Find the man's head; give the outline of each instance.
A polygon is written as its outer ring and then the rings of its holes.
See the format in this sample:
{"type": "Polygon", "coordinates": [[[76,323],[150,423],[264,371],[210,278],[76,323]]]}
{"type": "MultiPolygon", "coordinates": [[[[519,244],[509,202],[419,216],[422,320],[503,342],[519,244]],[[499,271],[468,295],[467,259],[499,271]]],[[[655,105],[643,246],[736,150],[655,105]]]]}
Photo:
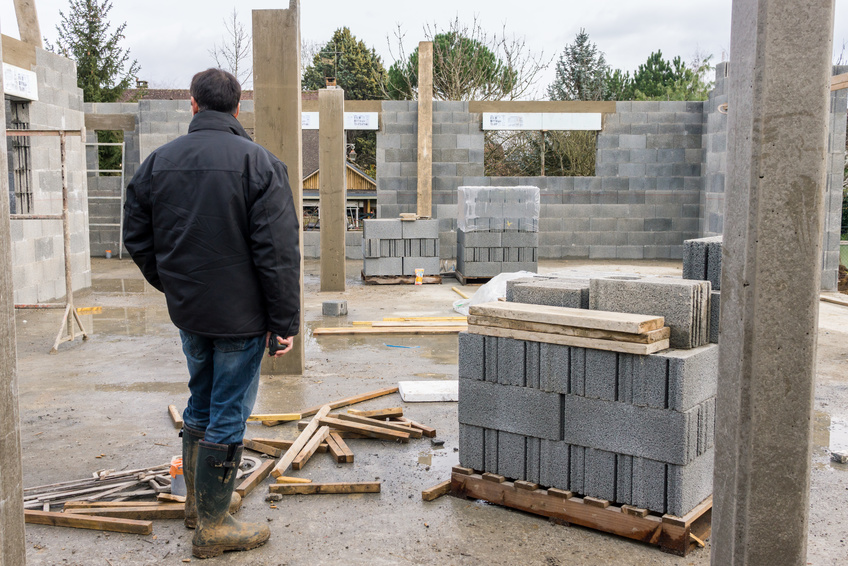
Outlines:
{"type": "Polygon", "coordinates": [[[231,74],[220,69],[210,68],[195,75],[192,79],[190,89],[193,111],[198,112],[206,110],[211,110],[236,115],[238,112],[241,89],[237,79],[231,74]]]}

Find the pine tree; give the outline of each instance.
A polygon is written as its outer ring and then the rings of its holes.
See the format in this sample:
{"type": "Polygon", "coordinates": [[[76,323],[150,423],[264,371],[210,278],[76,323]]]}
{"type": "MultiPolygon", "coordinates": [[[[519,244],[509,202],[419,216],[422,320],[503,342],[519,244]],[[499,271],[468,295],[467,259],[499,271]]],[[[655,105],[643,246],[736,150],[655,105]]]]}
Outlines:
{"type": "Polygon", "coordinates": [[[573,43],[566,46],[556,65],[556,77],[553,83],[548,87],[548,95],[551,100],[605,100],[605,81],[608,71],[608,67],[603,53],[599,51],[596,44],[589,41],[589,37],[584,28],[580,29],[573,43]]]}

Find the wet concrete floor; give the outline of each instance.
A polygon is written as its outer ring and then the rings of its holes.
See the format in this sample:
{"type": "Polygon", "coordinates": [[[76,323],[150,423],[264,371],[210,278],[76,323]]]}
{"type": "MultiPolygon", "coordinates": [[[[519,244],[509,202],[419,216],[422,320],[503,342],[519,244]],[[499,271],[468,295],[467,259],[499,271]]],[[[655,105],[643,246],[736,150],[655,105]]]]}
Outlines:
{"type": "MultiPolygon", "coordinates": [[[[380,495],[292,496],[272,506],[263,500],[268,490],[264,485],[247,497],[241,517],[269,523],[273,536],[267,545],[248,553],[231,553],[203,564],[300,565],[336,564],[579,565],[633,564],[646,565],[709,565],[709,545],[681,559],[651,547],[577,527],[558,526],[543,518],[480,502],[444,497],[429,503],[421,501],[420,491],[448,478],[451,466],[458,464],[456,403],[404,404],[396,394],[359,405],[361,409],[403,406],[409,417],[436,427],[445,447],[435,450],[426,438],[403,445],[378,441],[350,440],[356,463],[340,465],[320,453],[302,470],[288,473],[318,481],[383,481],[380,495]]],[[[95,470],[140,468],[164,463],[180,452],[180,441],[166,410],[169,404],[185,407],[187,374],[177,331],[169,321],[163,296],[144,282],[131,261],[94,259],[92,289],[76,295],[77,307],[93,307],[83,318],[92,338],[61,345],[58,355],[48,355],[61,318],[56,311],[17,311],[18,369],[25,487],[89,477],[95,470]]],[[[395,384],[406,379],[456,379],[457,370],[456,336],[408,336],[312,337],[311,329],[391,316],[452,316],[456,281],[447,277],[441,285],[409,286],[364,286],[359,277],[361,262],[348,262],[346,293],[319,293],[317,262],[306,262],[305,301],[307,366],[303,377],[263,376],[255,412],[287,412],[395,384]],[[339,298],[348,300],[349,316],[324,319],[320,303],[339,298]]],[[[848,308],[822,303],[815,408],[809,555],[809,564],[843,564],[848,550],[848,466],[830,462],[830,450],[848,450],[848,308]]],[[[141,536],[27,525],[28,565],[177,565],[190,558],[191,533],[178,520],[155,521],[153,535],[141,536]]],[[[680,274],[680,262],[541,262],[542,273],[572,268],[627,273],[680,274]]],[[[292,439],[298,434],[293,424],[270,428],[250,423],[247,436],[292,439]]]]}

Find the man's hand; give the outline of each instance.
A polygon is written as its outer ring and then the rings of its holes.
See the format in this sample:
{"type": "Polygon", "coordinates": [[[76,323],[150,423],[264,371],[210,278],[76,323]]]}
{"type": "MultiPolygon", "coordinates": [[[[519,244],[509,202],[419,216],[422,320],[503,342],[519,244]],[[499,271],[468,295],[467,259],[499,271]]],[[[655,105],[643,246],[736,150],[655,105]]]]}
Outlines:
{"type": "MultiPolygon", "coordinates": [[[[276,336],[278,344],[279,344],[285,347],[272,355],[269,352],[269,357],[273,357],[277,358],[281,357],[287,353],[292,350],[293,344],[293,337],[282,338],[281,336],[276,336]]],[[[270,339],[272,333],[269,330],[266,334],[266,341],[265,343],[266,349],[268,348],[270,339]]]]}

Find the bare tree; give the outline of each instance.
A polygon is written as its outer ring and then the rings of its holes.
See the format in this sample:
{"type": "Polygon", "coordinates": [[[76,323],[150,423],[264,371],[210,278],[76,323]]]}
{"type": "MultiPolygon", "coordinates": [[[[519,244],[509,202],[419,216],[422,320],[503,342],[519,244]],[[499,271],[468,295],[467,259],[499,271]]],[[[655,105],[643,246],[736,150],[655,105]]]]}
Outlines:
{"type": "Polygon", "coordinates": [[[209,51],[217,67],[230,72],[238,79],[243,88],[248,88],[252,82],[252,37],[245,27],[239,20],[237,9],[233,8],[232,14],[223,20],[226,32],[220,46],[216,43],[209,51]]]}
{"type": "Polygon", "coordinates": [[[309,66],[313,65],[315,56],[322,51],[323,45],[318,41],[306,39],[302,39],[301,44],[301,69],[305,70],[309,66]]]}

